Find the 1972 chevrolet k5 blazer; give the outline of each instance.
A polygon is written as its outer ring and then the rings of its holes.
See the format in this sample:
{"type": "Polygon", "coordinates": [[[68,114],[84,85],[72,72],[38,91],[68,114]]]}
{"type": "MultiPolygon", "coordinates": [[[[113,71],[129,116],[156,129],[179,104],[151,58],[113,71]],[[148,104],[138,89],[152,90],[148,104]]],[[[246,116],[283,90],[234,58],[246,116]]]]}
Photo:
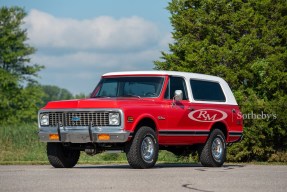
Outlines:
{"type": "Polygon", "coordinates": [[[223,165],[226,157],[226,145],[241,140],[243,131],[243,122],[240,110],[234,97],[227,83],[221,78],[213,76],[193,73],[162,71],[137,71],[133,72],[118,72],[104,74],[90,97],[85,99],[56,101],[50,102],[38,112],[39,135],[40,141],[47,142],[47,154],[50,164],[57,168],[70,168],[77,164],[81,150],[90,155],[94,155],[107,150],[121,150],[125,152],[130,166],[134,168],[150,168],[154,166],[158,158],[158,150],[168,150],[177,155],[186,155],[194,151],[198,151],[200,161],[203,166],[217,167],[223,165]]]}

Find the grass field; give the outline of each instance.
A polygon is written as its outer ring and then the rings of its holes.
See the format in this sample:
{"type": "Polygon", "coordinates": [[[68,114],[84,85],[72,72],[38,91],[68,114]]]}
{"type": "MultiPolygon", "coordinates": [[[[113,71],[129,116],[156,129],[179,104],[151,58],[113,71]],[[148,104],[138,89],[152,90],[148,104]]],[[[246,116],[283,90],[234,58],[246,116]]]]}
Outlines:
{"type": "MultiPolygon", "coordinates": [[[[37,124],[25,124],[17,126],[0,126],[0,164],[48,164],[46,153],[46,144],[39,142],[37,133],[38,131],[37,124]]],[[[123,163],[127,163],[126,157],[124,153],[105,153],[99,154],[95,156],[89,156],[82,152],[79,163],[86,164],[94,164],[123,163]]],[[[169,152],[165,151],[160,151],[158,162],[175,163],[197,163],[194,157],[179,158],[169,152]]]]}

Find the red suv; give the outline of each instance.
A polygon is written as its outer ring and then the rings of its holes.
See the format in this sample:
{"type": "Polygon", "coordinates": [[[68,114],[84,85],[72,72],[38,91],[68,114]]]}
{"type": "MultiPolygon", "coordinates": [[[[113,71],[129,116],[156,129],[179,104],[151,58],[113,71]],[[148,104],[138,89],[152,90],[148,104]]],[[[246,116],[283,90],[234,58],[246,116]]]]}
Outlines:
{"type": "Polygon", "coordinates": [[[139,71],[135,72],[120,72],[104,74],[89,99],[56,101],[50,102],[39,111],[39,137],[42,142],[47,142],[47,153],[50,164],[57,168],[68,168],[77,165],[81,150],[92,156],[107,150],[121,150],[125,152],[130,166],[134,168],[150,168],[154,166],[158,158],[158,150],[168,150],[177,155],[185,155],[198,150],[201,165],[206,166],[217,167],[223,165],[226,157],[226,144],[241,141],[243,130],[243,123],[242,116],[236,101],[227,83],[221,78],[213,76],[193,73],[162,71],[139,71]]]}

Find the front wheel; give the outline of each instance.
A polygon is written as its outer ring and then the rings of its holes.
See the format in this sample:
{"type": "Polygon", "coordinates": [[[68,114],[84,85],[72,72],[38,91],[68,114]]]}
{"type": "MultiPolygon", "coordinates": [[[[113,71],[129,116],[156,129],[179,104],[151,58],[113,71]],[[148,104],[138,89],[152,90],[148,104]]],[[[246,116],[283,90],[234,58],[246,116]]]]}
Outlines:
{"type": "Polygon", "coordinates": [[[210,167],[218,167],[222,166],[226,158],[226,144],[225,137],[222,131],[218,129],[216,129],[212,131],[205,145],[200,148],[199,153],[200,161],[203,166],[210,167]]]}
{"type": "Polygon", "coordinates": [[[158,154],[159,148],[157,138],[154,130],[149,127],[143,126],[138,130],[133,139],[127,146],[126,153],[128,162],[132,168],[136,168],[141,169],[150,168],[154,166],[158,158],[158,154]]]}
{"type": "Polygon", "coordinates": [[[79,150],[75,150],[64,147],[61,143],[47,143],[47,153],[48,159],[51,165],[56,168],[70,168],[74,167],[77,163],[80,156],[80,152],[79,150]]]}

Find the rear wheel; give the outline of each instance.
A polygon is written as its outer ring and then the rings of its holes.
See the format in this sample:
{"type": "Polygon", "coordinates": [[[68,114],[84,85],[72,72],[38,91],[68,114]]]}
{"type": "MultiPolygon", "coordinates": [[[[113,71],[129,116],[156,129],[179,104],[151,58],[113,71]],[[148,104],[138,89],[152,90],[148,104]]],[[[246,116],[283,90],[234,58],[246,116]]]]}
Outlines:
{"type": "Polygon", "coordinates": [[[133,139],[128,145],[126,151],[127,158],[129,163],[132,168],[144,169],[145,168],[150,168],[154,166],[158,158],[158,154],[159,148],[157,138],[155,132],[152,128],[144,126],[138,130],[133,139]]]}
{"type": "Polygon", "coordinates": [[[212,131],[207,141],[204,146],[201,147],[199,151],[200,161],[203,166],[212,167],[218,167],[222,166],[226,158],[226,144],[225,137],[222,131],[218,129],[216,129],[212,131]]]}
{"type": "Polygon", "coordinates": [[[47,153],[48,159],[51,165],[56,168],[70,168],[74,167],[77,163],[80,156],[80,152],[79,150],[75,150],[64,147],[61,143],[47,143],[47,153]]]}

